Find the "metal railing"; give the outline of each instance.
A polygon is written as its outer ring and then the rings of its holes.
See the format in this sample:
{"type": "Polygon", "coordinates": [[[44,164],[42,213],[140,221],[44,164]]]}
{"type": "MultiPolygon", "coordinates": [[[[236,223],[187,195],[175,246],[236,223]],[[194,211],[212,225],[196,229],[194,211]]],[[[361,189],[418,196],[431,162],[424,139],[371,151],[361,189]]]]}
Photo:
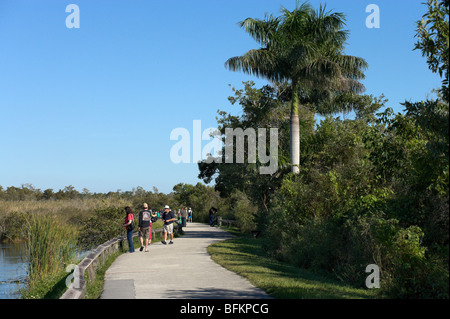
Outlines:
{"type": "Polygon", "coordinates": [[[236,220],[222,219],[223,218],[219,216],[217,220],[217,223],[220,228],[223,224],[227,224],[228,226],[232,224],[237,224],[237,221],[236,220]]]}
{"type": "MultiPolygon", "coordinates": [[[[159,234],[159,239],[162,240],[164,231],[163,227],[158,229],[152,230],[152,240],[155,239],[156,234],[159,234]]],[[[174,233],[175,231],[179,234],[183,233],[182,232],[182,227],[180,222],[176,220],[176,221],[172,222],[177,225],[176,226],[176,228],[174,224],[174,233]]],[[[133,238],[135,235],[136,237],[138,233],[136,231],[134,234],[133,232],[133,238]]]]}

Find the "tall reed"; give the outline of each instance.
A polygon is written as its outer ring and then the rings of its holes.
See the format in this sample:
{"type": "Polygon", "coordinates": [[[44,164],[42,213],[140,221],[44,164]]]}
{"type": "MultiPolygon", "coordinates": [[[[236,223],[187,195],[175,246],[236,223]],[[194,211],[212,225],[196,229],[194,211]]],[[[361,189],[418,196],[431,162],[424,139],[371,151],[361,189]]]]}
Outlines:
{"type": "Polygon", "coordinates": [[[24,225],[28,215],[32,214],[51,215],[65,223],[76,226],[84,220],[92,216],[96,209],[107,208],[112,206],[119,207],[131,206],[131,202],[123,199],[113,199],[115,198],[101,199],[93,198],[89,199],[45,200],[9,201],[0,200],[0,240],[25,240],[27,236],[25,232],[24,225]]]}
{"type": "Polygon", "coordinates": [[[63,223],[58,219],[52,216],[35,213],[30,214],[25,226],[27,235],[26,244],[29,267],[29,276],[28,281],[30,286],[39,281],[45,279],[62,272],[68,264],[74,262],[77,255],[77,232],[75,227],[63,223]]]}

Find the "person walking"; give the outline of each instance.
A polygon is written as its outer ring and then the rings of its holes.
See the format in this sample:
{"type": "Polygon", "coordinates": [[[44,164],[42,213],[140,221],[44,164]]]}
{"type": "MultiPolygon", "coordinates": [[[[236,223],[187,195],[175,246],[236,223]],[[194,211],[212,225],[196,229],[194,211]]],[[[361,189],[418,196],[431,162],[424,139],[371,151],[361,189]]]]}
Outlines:
{"type": "Polygon", "coordinates": [[[175,215],[177,220],[178,220],[179,223],[181,223],[181,211],[179,208],[178,211],[176,211],[175,215]]]}
{"type": "Polygon", "coordinates": [[[213,227],[214,226],[215,218],[215,214],[217,211],[217,209],[213,207],[211,207],[211,209],[209,211],[210,227],[213,227]]]}
{"type": "Polygon", "coordinates": [[[192,220],[193,214],[191,206],[188,210],[188,222],[191,222],[192,224],[192,220]]]}
{"type": "Polygon", "coordinates": [[[167,244],[166,239],[167,241],[167,235],[170,234],[170,240],[169,244],[173,244],[173,223],[176,219],[174,214],[170,209],[169,205],[165,205],[164,212],[162,215],[162,219],[164,222],[163,228],[164,234],[164,240],[161,242],[165,245],[167,244]]]}
{"type": "Polygon", "coordinates": [[[143,210],[140,211],[139,216],[139,221],[138,225],[139,237],[141,248],[140,246],[140,251],[143,251],[145,244],[145,252],[148,252],[148,248],[149,240],[151,240],[151,230],[152,222],[150,218],[155,217],[149,209],[148,203],[144,203],[143,206],[143,210]]]}
{"type": "Polygon", "coordinates": [[[180,227],[186,227],[186,220],[188,215],[187,211],[187,207],[183,207],[181,210],[181,224],[182,226],[180,227]]]}
{"type": "Polygon", "coordinates": [[[124,224],[121,226],[126,227],[127,233],[127,238],[129,246],[129,250],[127,251],[132,254],[135,250],[133,240],[134,220],[134,215],[131,209],[128,205],[125,209],[126,215],[124,224]]]}

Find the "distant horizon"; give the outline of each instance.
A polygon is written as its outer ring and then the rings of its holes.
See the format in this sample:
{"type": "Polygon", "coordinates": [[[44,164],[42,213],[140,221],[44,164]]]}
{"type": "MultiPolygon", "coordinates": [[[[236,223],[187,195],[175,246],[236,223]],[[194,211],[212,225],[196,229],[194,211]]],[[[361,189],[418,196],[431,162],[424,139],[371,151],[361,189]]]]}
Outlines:
{"type": "MultiPolygon", "coordinates": [[[[158,193],[167,194],[173,193],[173,187],[181,183],[174,184],[170,192],[165,192],[161,191],[157,186],[153,186],[149,189],[139,185],[135,186],[130,189],[120,189],[104,191],[94,191],[85,187],[77,188],[71,184],[66,185],[60,188],[42,188],[35,185],[31,183],[24,183],[20,185],[10,185],[6,186],[0,184],[0,187],[3,187],[3,191],[6,191],[10,187],[14,187],[19,189],[26,188],[31,186],[34,190],[38,190],[42,192],[49,189],[56,193],[59,191],[64,191],[65,188],[71,186],[79,193],[82,194],[84,193],[84,189],[88,190],[90,194],[103,194],[114,193],[121,192],[119,193],[131,192],[138,189],[141,186],[145,191],[150,192],[156,193],[154,189],[156,187],[158,193]]],[[[208,187],[214,187],[215,183],[206,184],[199,179],[198,183],[199,183],[208,187]]],[[[182,183],[185,184],[189,184],[195,186],[197,183],[192,184],[190,183],[182,183]]]]}

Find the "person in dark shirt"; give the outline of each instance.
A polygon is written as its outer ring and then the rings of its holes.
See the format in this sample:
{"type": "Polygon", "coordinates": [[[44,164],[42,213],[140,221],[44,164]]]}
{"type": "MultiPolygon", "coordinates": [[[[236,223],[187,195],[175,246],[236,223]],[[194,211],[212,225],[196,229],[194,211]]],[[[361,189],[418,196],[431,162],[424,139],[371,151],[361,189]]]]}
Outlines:
{"type": "Polygon", "coordinates": [[[211,209],[209,211],[210,227],[213,227],[214,226],[215,218],[215,214],[217,211],[217,209],[213,207],[211,207],[211,209]]]}
{"type": "Polygon", "coordinates": [[[167,234],[170,234],[170,240],[169,244],[173,244],[173,223],[176,219],[174,214],[170,209],[170,208],[167,204],[164,209],[165,210],[163,214],[162,215],[162,219],[164,222],[163,228],[164,234],[164,240],[161,242],[165,245],[167,244],[166,239],[167,241],[167,234]]]}
{"type": "Polygon", "coordinates": [[[140,244],[141,244],[140,250],[141,252],[144,248],[144,237],[145,239],[145,252],[148,252],[148,247],[149,241],[151,234],[151,229],[152,223],[151,218],[156,216],[157,215],[153,214],[147,203],[143,203],[143,210],[140,211],[139,216],[139,220],[138,227],[140,244]]]}

